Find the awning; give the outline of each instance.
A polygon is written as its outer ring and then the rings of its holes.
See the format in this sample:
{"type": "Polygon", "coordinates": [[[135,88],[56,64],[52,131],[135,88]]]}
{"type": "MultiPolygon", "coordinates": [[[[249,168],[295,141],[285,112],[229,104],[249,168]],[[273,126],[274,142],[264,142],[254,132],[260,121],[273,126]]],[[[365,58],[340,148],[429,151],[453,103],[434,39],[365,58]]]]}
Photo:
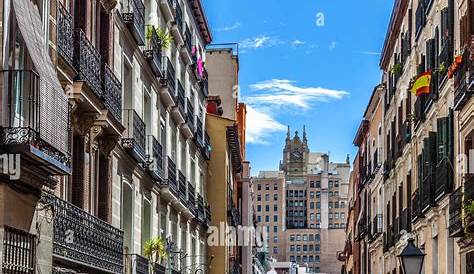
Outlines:
{"type": "Polygon", "coordinates": [[[59,150],[64,153],[68,152],[69,126],[69,111],[68,100],[61,86],[57,76],[56,70],[50,58],[43,33],[41,16],[37,7],[31,0],[13,0],[13,9],[18,26],[31,58],[35,69],[40,78],[40,123],[39,132],[42,139],[59,150]]]}

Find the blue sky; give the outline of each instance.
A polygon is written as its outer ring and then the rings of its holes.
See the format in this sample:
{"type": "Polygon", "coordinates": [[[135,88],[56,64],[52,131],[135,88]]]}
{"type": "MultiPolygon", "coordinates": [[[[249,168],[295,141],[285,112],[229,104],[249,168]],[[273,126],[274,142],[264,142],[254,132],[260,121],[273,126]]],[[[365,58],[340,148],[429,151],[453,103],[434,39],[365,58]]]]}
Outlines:
{"type": "Polygon", "coordinates": [[[278,169],[286,134],[286,126],[290,125],[293,134],[295,128],[300,131],[305,123],[311,151],[329,152],[332,161],[344,161],[347,153],[351,155],[351,162],[355,151],[352,141],[374,86],[380,82],[379,58],[394,1],[376,0],[355,1],[339,0],[334,1],[326,0],[203,0],[215,43],[236,42],[240,43],[240,71],[239,75],[240,91],[240,100],[248,103],[247,159],[251,161],[253,175],[260,170],[278,169]]]}

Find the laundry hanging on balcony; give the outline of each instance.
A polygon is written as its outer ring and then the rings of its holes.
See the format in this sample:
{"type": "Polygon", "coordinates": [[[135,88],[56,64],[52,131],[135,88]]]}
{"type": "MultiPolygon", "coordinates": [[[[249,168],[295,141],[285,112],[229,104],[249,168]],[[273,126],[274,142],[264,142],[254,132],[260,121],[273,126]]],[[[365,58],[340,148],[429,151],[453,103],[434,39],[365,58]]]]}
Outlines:
{"type": "Polygon", "coordinates": [[[411,92],[417,96],[419,96],[422,94],[429,94],[430,92],[430,87],[432,74],[431,71],[430,71],[422,73],[418,76],[412,85],[410,89],[411,92]]]}
{"type": "Polygon", "coordinates": [[[68,100],[62,88],[58,79],[57,74],[49,55],[42,27],[43,26],[42,19],[37,6],[31,0],[13,0],[13,9],[19,30],[27,48],[35,69],[40,77],[40,117],[39,132],[40,138],[44,140],[62,152],[68,152],[69,111],[68,100]]]}

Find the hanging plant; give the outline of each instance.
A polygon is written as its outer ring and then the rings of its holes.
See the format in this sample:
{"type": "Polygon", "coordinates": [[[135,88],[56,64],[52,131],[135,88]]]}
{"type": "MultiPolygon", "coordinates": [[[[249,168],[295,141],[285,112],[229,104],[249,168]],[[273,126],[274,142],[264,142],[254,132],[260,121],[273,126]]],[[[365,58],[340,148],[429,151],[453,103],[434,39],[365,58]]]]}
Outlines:
{"type": "Polygon", "coordinates": [[[441,74],[445,74],[447,72],[447,68],[445,62],[441,62],[443,63],[439,64],[438,70],[441,74]]]}
{"type": "Polygon", "coordinates": [[[155,30],[154,26],[150,25],[146,25],[146,28],[145,37],[148,41],[149,40],[152,38],[153,34],[153,33],[155,30]]]}
{"type": "Polygon", "coordinates": [[[391,69],[391,73],[397,75],[401,75],[403,70],[403,67],[401,63],[396,63],[396,65],[395,63],[391,69]]]}
{"type": "Polygon", "coordinates": [[[170,34],[167,29],[158,28],[157,31],[158,39],[163,49],[167,49],[169,48],[172,41],[172,38],[170,34]]]}

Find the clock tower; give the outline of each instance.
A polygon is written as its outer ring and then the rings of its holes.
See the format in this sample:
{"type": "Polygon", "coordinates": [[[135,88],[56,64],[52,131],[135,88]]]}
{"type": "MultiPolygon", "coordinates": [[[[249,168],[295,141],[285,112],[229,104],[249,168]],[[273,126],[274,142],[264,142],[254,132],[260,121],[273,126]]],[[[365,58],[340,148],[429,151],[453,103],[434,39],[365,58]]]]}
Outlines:
{"type": "Polygon", "coordinates": [[[307,142],[305,127],[303,127],[303,131],[302,140],[298,135],[298,131],[295,131],[294,137],[291,139],[290,132],[290,127],[288,126],[287,136],[285,142],[285,146],[283,150],[283,159],[281,164],[280,169],[283,170],[288,178],[295,177],[302,177],[306,175],[309,150],[307,142]]]}

